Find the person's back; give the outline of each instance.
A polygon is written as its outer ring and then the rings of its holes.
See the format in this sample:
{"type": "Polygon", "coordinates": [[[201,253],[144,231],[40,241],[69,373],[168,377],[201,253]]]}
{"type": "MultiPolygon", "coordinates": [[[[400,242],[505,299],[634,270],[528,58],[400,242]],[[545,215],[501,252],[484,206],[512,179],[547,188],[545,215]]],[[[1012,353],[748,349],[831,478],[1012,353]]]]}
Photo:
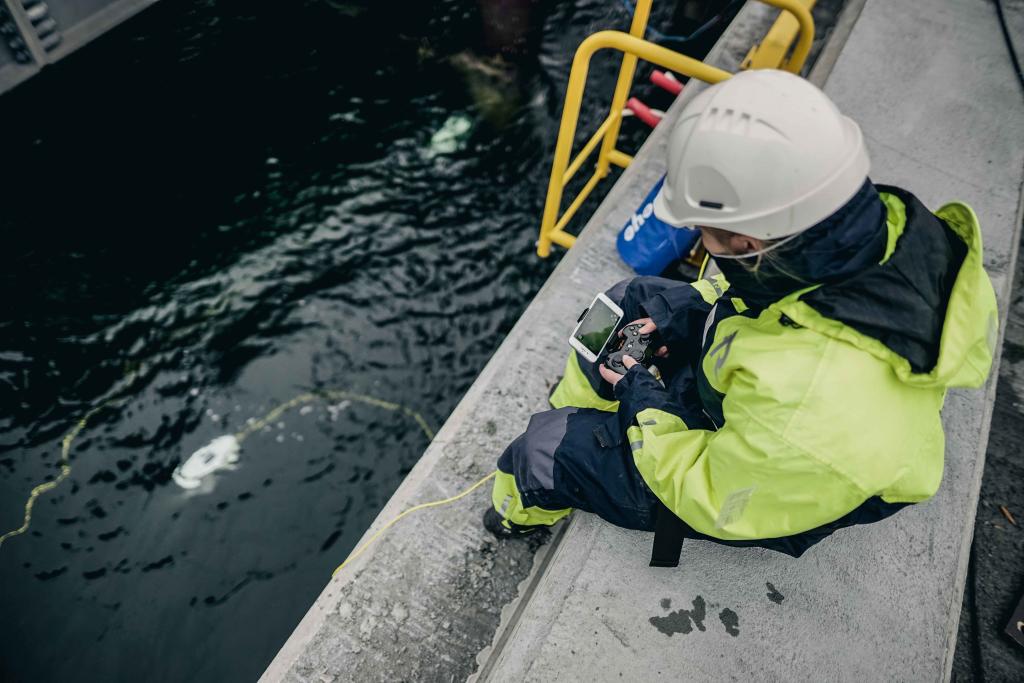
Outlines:
{"type": "MultiPolygon", "coordinates": [[[[700,364],[707,388],[701,392],[701,406],[717,430],[701,454],[709,466],[688,468],[682,481],[654,476],[653,459],[673,457],[646,438],[637,456],[637,467],[656,495],[697,531],[723,539],[753,539],[789,536],[824,525],[866,504],[877,512],[886,504],[915,503],[934,495],[942,478],[944,437],[939,412],[949,386],[977,386],[986,378],[995,331],[995,305],[981,263],[978,227],[971,213],[959,204],[939,212],[946,222],[936,219],[909,195],[887,187],[886,243],[895,245],[883,262],[862,269],[840,282],[790,294],[770,304],[754,318],[739,313],[719,318],[700,364]],[[719,498],[740,492],[749,507],[742,516],[719,500],[702,505],[695,491],[714,488],[719,498]],[[761,461],[770,461],[772,477],[757,477],[761,461]],[[738,521],[731,523],[721,518],[723,508],[738,521]],[[742,424],[735,435],[728,425],[737,421],[742,424]],[[914,208],[906,221],[905,201],[914,208]]],[[[826,261],[833,252],[824,249],[812,258],[826,261]]]]}
{"type": "MultiPolygon", "coordinates": [[[[484,520],[499,535],[523,534],[581,507],[624,527],[659,530],[660,537],[698,536],[726,542],[768,547],[797,556],[839,527],[878,520],[934,494],[941,482],[944,441],[940,412],[947,387],[980,385],[988,374],[996,332],[995,296],[982,267],[980,234],[974,213],[963,204],[950,204],[932,214],[904,189],[876,187],[867,179],[868,161],[859,129],[809,83],[782,72],[747,72],[703,92],[682,113],[669,146],[669,174],[654,207],[660,219],[677,226],[696,225],[724,277],[689,285],[641,277],[610,290],[630,319],[662,337],[668,354],[665,386],[639,365],[622,375],[572,356],[551,403],[557,410],[535,416],[529,429],[501,456],[493,503],[484,520]]],[[[671,565],[671,550],[655,562],[671,565]]]]}

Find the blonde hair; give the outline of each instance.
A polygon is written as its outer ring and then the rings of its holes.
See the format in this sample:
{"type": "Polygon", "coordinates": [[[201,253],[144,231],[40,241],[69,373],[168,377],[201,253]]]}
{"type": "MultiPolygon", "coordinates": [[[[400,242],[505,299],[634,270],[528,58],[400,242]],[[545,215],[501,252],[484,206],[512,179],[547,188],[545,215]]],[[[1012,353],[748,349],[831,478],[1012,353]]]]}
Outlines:
{"type": "MultiPolygon", "coordinates": [[[[769,265],[777,272],[796,281],[811,284],[785,267],[784,260],[781,256],[784,252],[784,246],[777,249],[769,249],[772,245],[788,240],[784,237],[775,239],[765,240],[754,238],[761,246],[757,255],[754,260],[740,258],[735,261],[747,271],[759,276],[759,272],[764,265],[769,265]]],[[[737,234],[730,231],[709,226],[701,226],[700,229],[708,231],[719,242],[727,242],[731,236],[737,234]]]]}

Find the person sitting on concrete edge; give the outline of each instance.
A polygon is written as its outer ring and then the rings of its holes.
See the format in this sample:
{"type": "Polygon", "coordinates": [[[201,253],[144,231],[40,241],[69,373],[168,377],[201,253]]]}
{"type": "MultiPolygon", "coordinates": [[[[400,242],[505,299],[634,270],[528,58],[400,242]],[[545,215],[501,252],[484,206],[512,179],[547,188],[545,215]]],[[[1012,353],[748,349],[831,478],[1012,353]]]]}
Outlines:
{"type": "Polygon", "coordinates": [[[660,337],[663,384],[630,358],[625,376],[604,367],[604,354],[591,364],[572,352],[550,402],[554,409],[532,416],[526,431],[502,453],[484,526],[500,537],[520,536],[551,525],[578,507],[626,529],[656,530],[653,566],[676,566],[683,538],[699,538],[733,545],[765,547],[797,557],[838,528],[881,520],[936,493],[943,474],[944,435],[940,412],[949,387],[981,387],[990,372],[998,326],[995,293],[983,268],[981,228],[971,207],[952,202],[931,213],[910,191],[871,183],[863,133],[820,89],[798,76],[775,70],[745,71],[704,90],[685,106],[669,138],[667,179],[655,202],[655,215],[673,226],[699,226],[703,243],[722,274],[690,284],[641,276],[607,290],[629,321],[660,337]]]}

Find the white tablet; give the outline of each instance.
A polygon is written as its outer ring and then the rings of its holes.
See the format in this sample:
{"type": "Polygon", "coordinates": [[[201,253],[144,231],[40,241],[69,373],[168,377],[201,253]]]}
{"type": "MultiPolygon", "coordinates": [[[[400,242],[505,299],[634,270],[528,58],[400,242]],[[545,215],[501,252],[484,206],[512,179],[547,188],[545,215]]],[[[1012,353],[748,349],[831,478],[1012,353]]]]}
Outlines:
{"type": "Polygon", "coordinates": [[[615,333],[617,326],[623,317],[623,310],[601,292],[595,298],[590,306],[581,316],[576,327],[569,339],[570,346],[591,363],[595,362],[609,340],[615,333]]]}

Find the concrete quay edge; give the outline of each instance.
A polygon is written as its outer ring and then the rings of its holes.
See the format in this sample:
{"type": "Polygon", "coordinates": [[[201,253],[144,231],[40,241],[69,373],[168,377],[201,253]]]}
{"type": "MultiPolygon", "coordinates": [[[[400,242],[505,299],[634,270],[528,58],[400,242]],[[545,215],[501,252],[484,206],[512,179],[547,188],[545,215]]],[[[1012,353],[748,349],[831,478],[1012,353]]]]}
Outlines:
{"type": "MultiPolygon", "coordinates": [[[[650,535],[613,528],[590,515],[576,515],[501,651],[484,681],[653,679],[657,678],[787,680],[932,680],[949,678],[998,367],[982,391],[951,391],[943,413],[947,436],[947,470],[938,496],[877,525],[844,530],[797,560],[765,551],[728,548],[701,542],[688,543],[679,570],[647,569],[650,535]]],[[[986,246],[986,260],[1005,319],[1021,228],[1024,167],[1024,109],[990,4],[981,0],[867,1],[824,86],[839,108],[862,124],[873,157],[873,180],[905,186],[932,208],[952,199],[968,200],[980,215],[986,246]]],[[[602,250],[617,221],[597,215],[574,250],[602,250]]],[[[623,199],[628,206],[642,195],[633,193],[623,199]]]]}

